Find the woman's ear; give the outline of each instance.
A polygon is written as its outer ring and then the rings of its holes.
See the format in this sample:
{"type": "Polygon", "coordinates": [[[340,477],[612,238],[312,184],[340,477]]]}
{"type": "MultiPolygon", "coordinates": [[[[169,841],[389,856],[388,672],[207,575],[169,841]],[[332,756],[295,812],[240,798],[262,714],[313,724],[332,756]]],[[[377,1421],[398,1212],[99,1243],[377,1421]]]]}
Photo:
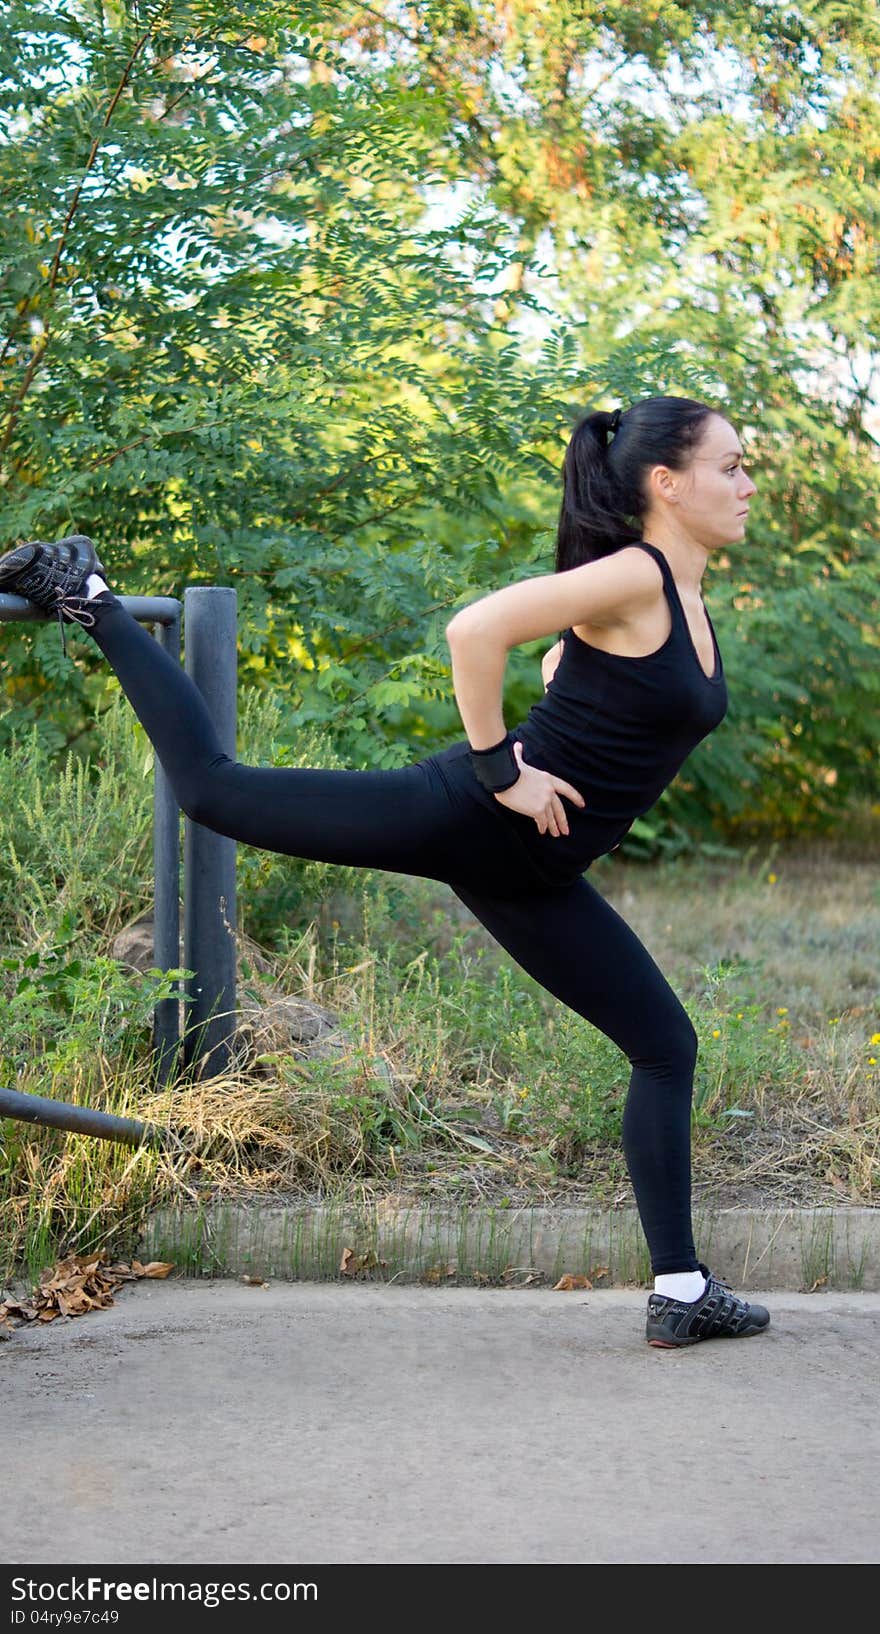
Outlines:
{"type": "Polygon", "coordinates": [[[678,503],[680,486],[679,481],[679,473],[663,465],[655,465],[648,474],[647,485],[649,503],[655,503],[659,501],[671,504],[678,503]]]}

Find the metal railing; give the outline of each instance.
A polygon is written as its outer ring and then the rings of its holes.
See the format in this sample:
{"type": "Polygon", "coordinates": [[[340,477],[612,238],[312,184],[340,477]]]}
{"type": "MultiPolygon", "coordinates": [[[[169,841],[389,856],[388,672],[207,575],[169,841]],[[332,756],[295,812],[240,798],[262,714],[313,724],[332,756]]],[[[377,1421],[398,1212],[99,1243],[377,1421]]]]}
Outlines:
{"type": "MultiPolygon", "coordinates": [[[[236,939],[235,842],[186,819],[184,846],[184,967],[193,972],[186,985],[189,999],[183,1042],[183,1064],[212,1074],[225,1068],[236,1023],[236,939]]],[[[176,664],[181,662],[181,611],[186,627],[186,669],[201,691],[226,753],[236,755],[236,592],[230,588],[200,587],[186,590],[183,603],[168,597],[124,596],[118,598],[137,621],[152,625],[157,639],[176,664]]],[[[180,967],[180,810],[157,756],[155,763],[153,808],[154,915],[154,965],[163,971],[180,967]]],[[[158,1079],[166,1083],[176,1070],[180,1045],[179,998],[174,995],[157,1003],[154,1015],[154,1046],[158,1079]]],[[[45,621],[45,616],[29,602],[18,596],[0,594],[0,622],[45,621]]],[[[111,1129],[121,1121],[98,1112],[87,1112],[91,1123],[87,1132],[118,1139],[111,1129]]],[[[23,1098],[5,1090],[0,1115],[25,1116],[11,1108],[23,1098]]],[[[71,1119],[57,1126],[83,1130],[82,1108],[69,1107],[71,1119]]],[[[27,1121],[44,1122],[35,1096],[26,1098],[33,1105],[27,1121]]],[[[67,1103],[52,1102],[63,1118],[67,1103]]]]}

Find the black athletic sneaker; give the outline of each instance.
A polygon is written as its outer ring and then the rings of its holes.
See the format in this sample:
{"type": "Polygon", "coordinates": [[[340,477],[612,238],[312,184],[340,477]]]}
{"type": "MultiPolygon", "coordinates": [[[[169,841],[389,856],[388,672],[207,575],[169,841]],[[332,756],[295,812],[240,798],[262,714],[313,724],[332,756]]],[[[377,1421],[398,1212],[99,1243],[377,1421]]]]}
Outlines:
{"type": "Polygon", "coordinates": [[[646,1335],[649,1344],[663,1348],[677,1348],[715,1337],[746,1337],[765,1330],[770,1322],[769,1312],[761,1305],[752,1305],[738,1298],[731,1292],[727,1283],[714,1275],[701,1263],[699,1268],[708,1283],[701,1298],[689,1303],[656,1293],[649,1294],[646,1335]]]}
{"type": "Polygon", "coordinates": [[[61,632],[62,646],[66,654],[64,619],[89,626],[95,622],[83,598],[87,579],[93,573],[104,571],[91,540],[87,536],[73,535],[52,544],[39,541],[26,542],[0,558],[0,593],[17,594],[29,600],[46,613],[57,616],[61,632]]]}

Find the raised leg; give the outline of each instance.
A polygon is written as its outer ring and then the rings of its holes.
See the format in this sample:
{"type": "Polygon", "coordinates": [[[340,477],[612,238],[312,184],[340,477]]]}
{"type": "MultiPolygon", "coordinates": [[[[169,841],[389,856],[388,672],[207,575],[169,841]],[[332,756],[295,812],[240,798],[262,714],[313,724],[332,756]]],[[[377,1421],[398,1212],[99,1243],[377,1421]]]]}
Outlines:
{"type": "Polygon", "coordinates": [[[249,767],[232,761],[222,750],[203,699],[195,684],[115,599],[90,601],[97,622],[90,632],[113,667],[168,776],[180,807],[192,820],[240,842],[291,856],[351,866],[362,866],[446,880],[453,875],[489,880],[499,890],[516,866],[522,870],[520,854],[501,820],[494,821],[474,802],[473,813],[452,800],[442,778],[431,765],[420,761],[400,769],[371,771],[249,767]]]}
{"type": "Polygon", "coordinates": [[[533,893],[518,899],[483,895],[452,881],[456,894],[515,960],[550,992],[612,1039],[627,1056],[632,1068],[623,1121],[624,1150],[655,1274],[697,1269],[691,1220],[690,1111],[698,1039],[689,1017],[649,953],[623,919],[583,877],[564,889],[533,893]]]}

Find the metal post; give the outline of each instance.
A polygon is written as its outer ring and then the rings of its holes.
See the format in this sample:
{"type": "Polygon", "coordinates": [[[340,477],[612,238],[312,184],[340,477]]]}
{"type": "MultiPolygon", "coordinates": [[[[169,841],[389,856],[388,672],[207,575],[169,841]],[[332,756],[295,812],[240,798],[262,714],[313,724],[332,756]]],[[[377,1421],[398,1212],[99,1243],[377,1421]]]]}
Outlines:
{"type": "MultiPolygon", "coordinates": [[[[184,857],[184,964],[194,972],[188,987],[192,1000],[185,1017],[184,1058],[186,1065],[200,1063],[203,1073],[222,1073],[228,1062],[230,1041],[236,1025],[236,953],[235,842],[187,819],[185,826],[184,857]]],[[[187,588],[184,598],[186,671],[201,692],[218,733],[223,751],[234,759],[236,748],[236,695],[237,667],[236,592],[230,588],[187,588]]]]}
{"type": "MultiPolygon", "coordinates": [[[[153,962],[162,971],[180,966],[180,811],[166,775],[157,757],[154,766],[154,937],[153,962]]],[[[179,1041],[179,998],[173,996],[156,1003],[154,1014],[154,1043],[157,1079],[160,1084],[168,1082],[175,1070],[179,1041]]],[[[161,645],[176,663],[180,664],[180,609],[178,605],[174,619],[155,627],[155,634],[161,645]]]]}

